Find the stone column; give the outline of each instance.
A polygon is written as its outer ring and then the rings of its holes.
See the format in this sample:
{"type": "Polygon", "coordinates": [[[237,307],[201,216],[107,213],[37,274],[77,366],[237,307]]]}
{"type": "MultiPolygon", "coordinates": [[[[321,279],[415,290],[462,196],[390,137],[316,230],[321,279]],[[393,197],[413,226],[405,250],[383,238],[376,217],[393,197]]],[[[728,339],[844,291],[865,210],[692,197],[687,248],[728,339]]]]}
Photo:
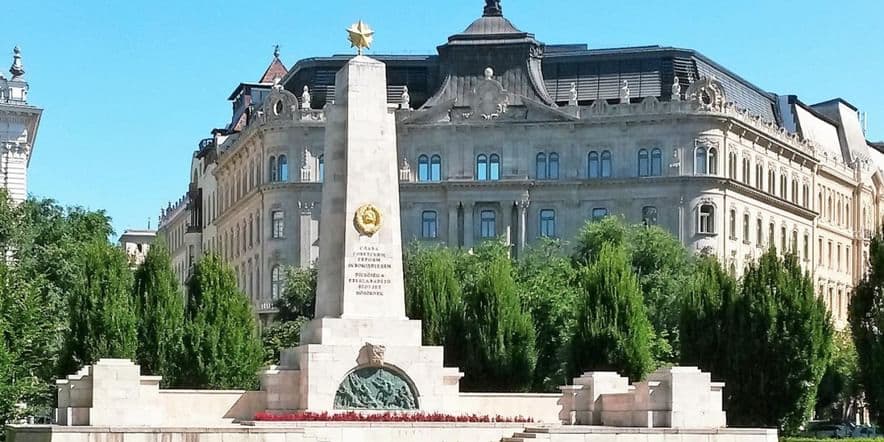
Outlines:
{"type": "Polygon", "coordinates": [[[517,249],[520,257],[526,247],[527,239],[527,221],[528,219],[527,212],[530,202],[527,200],[522,200],[517,203],[519,216],[518,227],[518,238],[517,249]]]}
{"type": "Polygon", "coordinates": [[[448,209],[447,242],[449,247],[456,247],[458,244],[458,212],[459,202],[448,202],[448,209]]]}
{"type": "Polygon", "coordinates": [[[473,217],[474,207],[474,202],[463,202],[464,210],[464,248],[468,250],[473,247],[475,236],[474,215],[473,217]]]}
{"type": "Polygon", "coordinates": [[[313,210],[316,204],[315,202],[299,202],[299,236],[298,240],[299,248],[299,266],[304,267],[310,264],[311,240],[312,240],[311,229],[313,210]]]}

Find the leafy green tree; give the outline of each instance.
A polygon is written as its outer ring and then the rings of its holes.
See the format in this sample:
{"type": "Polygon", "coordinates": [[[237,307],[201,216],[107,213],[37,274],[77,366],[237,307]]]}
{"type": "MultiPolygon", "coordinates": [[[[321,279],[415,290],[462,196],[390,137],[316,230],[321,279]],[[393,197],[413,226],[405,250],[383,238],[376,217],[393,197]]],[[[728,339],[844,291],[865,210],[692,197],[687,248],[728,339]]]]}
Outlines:
{"type": "Polygon", "coordinates": [[[164,240],[160,239],[153,244],[143,262],[135,272],[134,300],[138,321],[137,333],[138,343],[136,358],[143,372],[163,377],[163,386],[176,385],[180,370],[178,364],[183,355],[184,309],[184,298],[173,270],[169,254],[164,244],[164,240]]]}
{"type": "Polygon", "coordinates": [[[567,343],[574,327],[575,305],[578,298],[577,281],[577,273],[565,253],[565,244],[558,240],[544,239],[527,251],[518,261],[517,280],[525,309],[531,314],[536,331],[535,342],[537,357],[534,380],[532,389],[536,391],[556,392],[567,380],[562,358],[567,348],[567,343]]]}
{"type": "Polygon", "coordinates": [[[536,356],[534,351],[535,334],[530,314],[523,309],[513,276],[513,264],[509,257],[507,248],[497,241],[488,241],[479,247],[474,255],[464,256],[459,266],[464,277],[463,348],[463,362],[459,364],[466,374],[462,384],[466,390],[498,391],[527,391],[532,383],[536,356]]]}
{"type": "Polygon", "coordinates": [[[69,329],[65,341],[65,351],[62,364],[69,373],[103,358],[135,358],[137,343],[137,320],[131,294],[133,280],[126,255],[122,250],[104,241],[95,241],[84,247],[78,257],[76,279],[69,297],[69,329]]]}
{"type": "Polygon", "coordinates": [[[827,419],[834,422],[849,422],[859,408],[861,390],[858,380],[858,358],[852,337],[849,332],[843,332],[834,333],[831,360],[820,383],[816,401],[816,418],[827,419]]]}
{"type": "Polygon", "coordinates": [[[653,331],[645,310],[638,281],[629,262],[627,254],[621,245],[607,243],[602,245],[595,258],[588,266],[580,270],[581,295],[578,301],[576,320],[568,357],[569,375],[574,376],[586,370],[603,371],[616,371],[635,380],[643,378],[653,367],[650,343],[653,331]]]}
{"type": "Polygon", "coordinates": [[[727,307],[725,333],[727,344],[722,348],[728,358],[725,373],[728,419],[734,426],[777,426],[786,434],[793,434],[811,416],[818,386],[829,362],[833,332],[828,313],[821,299],[816,296],[812,281],[801,269],[795,256],[789,253],[781,260],[772,248],[762,256],[758,263],[750,265],[744,276],[739,293],[732,306],[727,307]]]}
{"type": "Polygon", "coordinates": [[[263,353],[255,322],[255,317],[246,296],[238,289],[234,272],[215,255],[204,256],[194,267],[188,283],[188,295],[185,311],[186,324],[184,337],[185,353],[182,363],[181,386],[193,388],[229,389],[251,389],[257,387],[257,375],[263,359],[263,353]]]}
{"type": "Polygon", "coordinates": [[[458,331],[455,326],[463,312],[461,285],[456,276],[456,257],[454,252],[441,246],[427,247],[412,244],[405,256],[405,285],[406,311],[409,318],[422,321],[423,345],[444,345],[449,352],[447,345],[458,331]]]}
{"type": "Polygon", "coordinates": [[[57,337],[50,309],[43,301],[40,287],[42,281],[25,280],[16,270],[5,263],[0,263],[0,427],[8,422],[17,421],[27,416],[40,415],[45,416],[50,411],[54,390],[48,381],[54,372],[53,362],[56,358],[57,347],[55,343],[57,337]]]}
{"type": "Polygon", "coordinates": [[[680,361],[682,365],[699,367],[703,370],[709,372],[716,378],[724,377],[727,367],[727,310],[733,304],[737,288],[737,281],[723,269],[717,259],[710,257],[704,257],[699,260],[694,274],[688,285],[688,293],[683,302],[680,320],[680,361]]]}
{"type": "Polygon", "coordinates": [[[261,338],[264,350],[265,364],[275,364],[279,362],[281,350],[299,345],[301,327],[314,317],[317,281],[317,268],[313,267],[305,269],[297,267],[286,267],[285,272],[283,289],[281,294],[274,304],[278,311],[274,323],[263,329],[261,338]]]}
{"type": "Polygon", "coordinates": [[[884,422],[884,239],[880,233],[871,240],[869,252],[869,272],[855,289],[849,305],[849,321],[858,357],[858,361],[860,382],[864,387],[871,414],[876,422],[884,422]]]}
{"type": "Polygon", "coordinates": [[[648,226],[643,224],[627,225],[621,217],[612,216],[587,223],[578,234],[574,255],[574,263],[579,266],[591,263],[598,255],[604,244],[612,244],[623,248],[637,277],[648,315],[655,334],[651,337],[651,351],[657,365],[678,361],[680,311],[688,282],[694,270],[692,257],[680,241],[670,233],[656,226],[648,226]]]}

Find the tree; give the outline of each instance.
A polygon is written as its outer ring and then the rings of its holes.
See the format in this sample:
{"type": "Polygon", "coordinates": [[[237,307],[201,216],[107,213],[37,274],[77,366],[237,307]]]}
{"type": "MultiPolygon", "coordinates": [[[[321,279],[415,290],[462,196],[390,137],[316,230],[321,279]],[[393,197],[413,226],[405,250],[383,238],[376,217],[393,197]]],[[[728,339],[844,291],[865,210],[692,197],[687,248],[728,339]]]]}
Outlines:
{"type": "Polygon", "coordinates": [[[643,378],[654,367],[650,347],[650,339],[654,334],[647,316],[638,282],[622,246],[607,243],[602,245],[594,260],[580,271],[581,294],[578,303],[575,327],[571,339],[568,359],[569,375],[574,376],[586,370],[603,371],[615,371],[635,380],[643,378]]]}
{"type": "Polygon", "coordinates": [[[688,293],[683,301],[680,320],[680,360],[682,365],[699,367],[703,370],[709,372],[716,378],[724,377],[727,367],[727,311],[733,304],[737,286],[736,280],[723,269],[717,259],[710,257],[705,257],[700,259],[688,285],[688,293]]]}
{"type": "Polygon", "coordinates": [[[95,362],[101,358],[134,358],[137,346],[137,323],[131,293],[133,281],[127,258],[123,251],[104,241],[94,241],[84,247],[78,257],[77,272],[69,298],[69,330],[66,336],[64,357],[62,364],[65,368],[65,372],[72,373],[81,367],[95,362]]]}
{"type": "Polygon", "coordinates": [[[48,380],[53,376],[57,347],[55,343],[57,337],[54,320],[48,306],[43,302],[40,287],[44,282],[37,280],[25,280],[16,270],[5,263],[0,263],[0,427],[6,423],[20,420],[27,416],[48,415],[55,392],[48,380]]]}
{"type": "Polygon", "coordinates": [[[233,271],[214,255],[209,255],[202,258],[194,267],[188,282],[188,295],[185,311],[186,324],[184,337],[185,355],[182,365],[181,386],[193,388],[229,389],[249,389],[257,387],[257,374],[263,359],[263,353],[251,307],[245,295],[239,291],[233,271]]]}
{"type": "Polygon", "coordinates": [[[860,283],[855,289],[849,305],[849,321],[858,357],[860,382],[864,387],[870,410],[876,422],[884,422],[884,239],[880,233],[871,240],[869,252],[869,271],[860,283]]]}
{"type": "Polygon", "coordinates": [[[826,307],[816,295],[809,275],[803,273],[794,254],[788,254],[781,260],[773,248],[764,254],[757,263],[750,265],[744,276],[739,293],[732,306],[726,306],[727,316],[725,334],[726,344],[721,349],[728,359],[724,375],[726,383],[726,401],[729,423],[738,426],[777,426],[786,434],[793,434],[811,416],[818,386],[829,361],[833,331],[826,307]]]}
{"type": "Polygon", "coordinates": [[[651,351],[657,365],[678,361],[680,310],[690,276],[693,272],[693,260],[686,248],[670,233],[658,227],[641,224],[627,225],[622,218],[613,216],[589,222],[578,233],[573,262],[579,266],[593,262],[605,244],[611,244],[623,248],[637,277],[649,319],[655,332],[651,339],[651,351]]]}
{"type": "Polygon", "coordinates": [[[162,376],[164,386],[176,385],[179,372],[178,363],[183,356],[184,308],[184,300],[176,277],[173,271],[171,261],[163,240],[159,239],[153,244],[143,262],[135,273],[134,300],[138,321],[137,331],[138,343],[136,358],[145,373],[162,376]]]}
{"type": "Polygon", "coordinates": [[[517,282],[525,309],[531,314],[535,328],[535,346],[537,354],[533,390],[538,391],[556,392],[560,386],[567,382],[566,374],[562,359],[574,325],[574,306],[578,298],[577,281],[577,273],[564,252],[565,244],[558,240],[544,239],[527,251],[518,262],[517,282]]]}
{"type": "Polygon", "coordinates": [[[317,281],[317,268],[313,267],[305,269],[297,267],[286,267],[285,272],[283,289],[280,298],[273,302],[278,311],[274,323],[263,329],[261,338],[264,351],[265,364],[274,364],[279,361],[281,350],[299,345],[301,327],[314,317],[317,281]]]}
{"type": "Polygon", "coordinates": [[[827,419],[834,422],[850,422],[857,411],[861,393],[858,376],[858,358],[852,337],[849,332],[836,332],[833,338],[832,357],[818,388],[816,403],[816,417],[827,419]]]}
{"type": "Polygon", "coordinates": [[[405,256],[405,292],[407,317],[422,321],[423,345],[446,346],[446,351],[450,351],[447,345],[458,331],[456,327],[457,319],[463,313],[461,286],[456,275],[456,257],[454,252],[441,246],[431,247],[423,247],[413,244],[405,256]]]}
{"type": "Polygon", "coordinates": [[[530,315],[523,310],[513,277],[513,266],[505,246],[495,241],[488,241],[478,248],[475,254],[464,256],[460,264],[461,271],[464,276],[463,349],[462,369],[467,374],[462,383],[465,389],[488,391],[525,391],[530,388],[535,364],[534,329],[530,315]]]}

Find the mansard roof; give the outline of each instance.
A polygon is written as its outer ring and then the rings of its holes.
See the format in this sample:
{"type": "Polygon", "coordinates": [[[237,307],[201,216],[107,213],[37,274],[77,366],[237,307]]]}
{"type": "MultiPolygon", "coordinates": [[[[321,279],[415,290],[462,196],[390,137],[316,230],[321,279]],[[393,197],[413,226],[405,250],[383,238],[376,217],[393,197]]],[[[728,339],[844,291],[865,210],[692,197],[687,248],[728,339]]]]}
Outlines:
{"type": "MultiPolygon", "coordinates": [[[[623,80],[628,82],[632,99],[639,100],[650,96],[668,100],[675,77],[685,88],[695,79],[715,76],[724,88],[728,100],[767,120],[779,122],[776,107],[776,97],[694,50],[661,46],[591,49],[584,44],[544,44],[536,40],[533,34],[522,31],[504,17],[486,15],[472,22],[463,32],[450,36],[445,44],[438,47],[438,55],[372,55],[387,65],[388,97],[391,103],[399,99],[404,86],[408,87],[412,108],[430,107],[453,101],[465,105],[470,91],[483,78],[485,67],[491,67],[504,88],[515,95],[548,106],[567,104],[572,83],[576,84],[580,103],[585,105],[600,99],[618,100],[623,80]]],[[[353,55],[336,55],[329,57],[316,57],[298,61],[282,79],[285,88],[298,95],[306,85],[310,88],[314,107],[321,107],[334,93],[334,75],[353,55]]]]}

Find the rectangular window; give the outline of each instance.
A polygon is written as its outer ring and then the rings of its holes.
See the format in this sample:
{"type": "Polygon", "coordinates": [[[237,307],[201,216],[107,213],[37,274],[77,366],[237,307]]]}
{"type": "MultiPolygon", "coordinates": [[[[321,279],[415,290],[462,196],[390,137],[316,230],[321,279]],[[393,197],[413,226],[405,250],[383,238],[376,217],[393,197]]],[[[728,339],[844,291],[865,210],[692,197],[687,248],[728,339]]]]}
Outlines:
{"type": "Polygon", "coordinates": [[[491,210],[483,210],[480,214],[480,237],[484,239],[496,237],[496,213],[491,210]]]}
{"type": "Polygon", "coordinates": [[[715,232],[714,227],[714,206],[707,204],[700,206],[698,216],[698,227],[697,231],[701,234],[712,234],[715,232]]]}
{"type": "Polygon", "coordinates": [[[650,226],[657,225],[657,221],[658,215],[656,207],[652,206],[645,206],[642,210],[642,218],[643,222],[646,226],[650,226]]]}
{"type": "Polygon", "coordinates": [[[284,230],[285,226],[284,213],[283,211],[272,211],[272,238],[277,239],[284,238],[284,230]]]}
{"type": "Polygon", "coordinates": [[[837,268],[840,272],[842,269],[842,263],[841,250],[841,246],[840,244],[836,246],[837,268]]]}
{"type": "Polygon", "coordinates": [[[759,248],[763,246],[763,221],[759,218],[758,220],[757,218],[756,229],[756,247],[760,247],[759,248]]]}
{"type": "Polygon", "coordinates": [[[437,238],[437,211],[424,211],[422,214],[422,235],[421,235],[423,239],[433,239],[437,238]]]}
{"type": "Polygon", "coordinates": [[[556,226],[555,211],[551,209],[544,209],[540,211],[540,235],[546,237],[556,237],[556,226]]]}
{"type": "Polygon", "coordinates": [[[748,213],[745,213],[743,217],[743,238],[744,242],[748,243],[750,240],[750,218],[748,213]]]}
{"type": "Polygon", "coordinates": [[[607,216],[608,216],[608,210],[605,208],[594,208],[593,210],[592,208],[591,216],[592,220],[599,220],[607,216]]]}

